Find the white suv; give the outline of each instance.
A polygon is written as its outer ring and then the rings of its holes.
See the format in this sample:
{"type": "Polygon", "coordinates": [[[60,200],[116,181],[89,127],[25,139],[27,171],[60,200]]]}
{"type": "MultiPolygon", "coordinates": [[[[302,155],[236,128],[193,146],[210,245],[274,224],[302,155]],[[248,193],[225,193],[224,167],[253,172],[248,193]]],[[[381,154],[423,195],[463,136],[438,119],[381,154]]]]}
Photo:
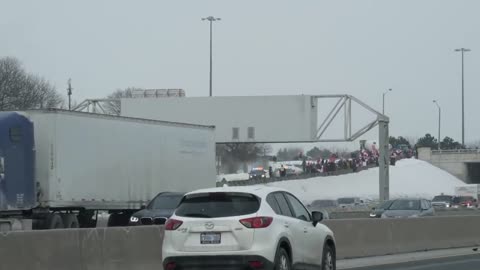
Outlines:
{"type": "Polygon", "coordinates": [[[174,214],[165,224],[165,232],[163,244],[163,265],[165,270],[207,269],[272,269],[279,270],[302,269],[335,269],[336,265],[335,256],[335,240],[332,231],[324,225],[319,223],[323,218],[322,212],[314,212],[310,214],[299,200],[287,191],[277,188],[252,186],[250,187],[226,187],[200,190],[189,193],[184,196],[174,214]]]}

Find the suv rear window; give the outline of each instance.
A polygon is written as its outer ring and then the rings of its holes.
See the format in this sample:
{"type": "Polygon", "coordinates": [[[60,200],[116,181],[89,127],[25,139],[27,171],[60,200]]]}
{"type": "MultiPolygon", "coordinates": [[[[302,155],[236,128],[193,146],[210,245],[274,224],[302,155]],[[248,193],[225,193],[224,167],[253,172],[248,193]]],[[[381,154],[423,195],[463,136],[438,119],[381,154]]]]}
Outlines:
{"type": "Polygon", "coordinates": [[[227,192],[219,192],[217,193],[201,193],[188,195],[183,198],[175,213],[177,216],[188,217],[211,218],[238,216],[252,214],[258,211],[260,206],[260,202],[259,198],[252,194],[247,193],[227,192]]]}
{"type": "Polygon", "coordinates": [[[175,209],[179,203],[183,196],[184,195],[167,195],[161,194],[154,198],[154,200],[150,202],[148,206],[146,207],[149,209],[175,209]]]}

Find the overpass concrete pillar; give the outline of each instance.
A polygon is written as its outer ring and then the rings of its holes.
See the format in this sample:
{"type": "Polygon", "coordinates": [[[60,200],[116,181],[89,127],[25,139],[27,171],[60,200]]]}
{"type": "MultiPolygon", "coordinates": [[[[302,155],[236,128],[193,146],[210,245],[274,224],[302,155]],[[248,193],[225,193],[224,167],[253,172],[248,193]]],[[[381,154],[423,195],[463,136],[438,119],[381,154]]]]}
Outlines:
{"type": "Polygon", "coordinates": [[[389,129],[388,121],[380,120],[379,123],[379,189],[380,201],[390,200],[389,199],[389,142],[388,144],[389,138],[389,132],[388,127],[389,129]]]}

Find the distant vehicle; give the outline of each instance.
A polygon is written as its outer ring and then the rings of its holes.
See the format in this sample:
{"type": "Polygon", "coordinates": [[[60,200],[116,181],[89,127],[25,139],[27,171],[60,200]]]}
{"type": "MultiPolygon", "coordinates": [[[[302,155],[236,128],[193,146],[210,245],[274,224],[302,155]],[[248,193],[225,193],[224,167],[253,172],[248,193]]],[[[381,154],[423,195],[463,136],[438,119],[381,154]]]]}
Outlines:
{"type": "Polygon", "coordinates": [[[470,184],[466,185],[455,187],[455,196],[470,196],[477,200],[479,200],[480,198],[480,185],[478,184],[470,184]]]}
{"type": "Polygon", "coordinates": [[[372,208],[372,210],[370,214],[368,215],[372,218],[380,218],[385,211],[390,207],[393,202],[393,200],[387,200],[382,203],[377,207],[372,208]]]}
{"type": "Polygon", "coordinates": [[[478,204],[477,199],[471,196],[457,196],[453,198],[452,203],[452,208],[474,208],[478,207],[478,204]]]}
{"type": "Polygon", "coordinates": [[[145,208],[133,214],[130,218],[129,225],[161,225],[165,224],[166,220],[171,217],[176,207],[177,207],[184,195],[184,193],[162,192],[157,195],[145,208]]]}
{"type": "Polygon", "coordinates": [[[385,210],[381,216],[381,218],[412,218],[429,216],[433,216],[435,212],[431,204],[428,200],[422,199],[398,199],[393,201],[389,208],[385,210]]]}
{"type": "MultiPolygon", "coordinates": [[[[303,170],[295,166],[291,165],[284,165],[284,167],[286,171],[286,176],[297,176],[302,174],[303,172],[303,170]]],[[[280,177],[280,166],[278,166],[274,171],[274,175],[277,177],[280,177]]]]}
{"type": "Polygon", "coordinates": [[[338,198],[337,201],[339,207],[342,208],[350,209],[355,208],[359,208],[366,207],[364,200],[361,199],[357,197],[346,197],[342,198],[338,198]]]}
{"type": "Polygon", "coordinates": [[[286,172],[287,176],[297,176],[303,173],[303,170],[297,167],[293,166],[286,166],[286,172]]]}
{"type": "Polygon", "coordinates": [[[308,206],[310,210],[329,209],[337,208],[338,206],[337,200],[314,200],[313,202],[308,205],[308,206]]]}
{"type": "Polygon", "coordinates": [[[263,167],[256,167],[258,168],[254,168],[250,171],[249,176],[250,179],[259,179],[266,178],[268,173],[263,167]]]}
{"type": "Polygon", "coordinates": [[[454,196],[448,195],[437,195],[439,196],[435,196],[432,201],[432,206],[438,208],[450,208],[452,205],[454,196]]]}
{"type": "Polygon", "coordinates": [[[163,269],[272,269],[291,270],[294,266],[300,269],[336,269],[335,250],[335,239],[332,231],[327,227],[319,222],[323,220],[322,212],[314,212],[310,214],[301,202],[293,195],[284,190],[271,187],[227,187],[200,190],[188,193],[183,198],[172,217],[166,222],[162,249],[163,269]]]}

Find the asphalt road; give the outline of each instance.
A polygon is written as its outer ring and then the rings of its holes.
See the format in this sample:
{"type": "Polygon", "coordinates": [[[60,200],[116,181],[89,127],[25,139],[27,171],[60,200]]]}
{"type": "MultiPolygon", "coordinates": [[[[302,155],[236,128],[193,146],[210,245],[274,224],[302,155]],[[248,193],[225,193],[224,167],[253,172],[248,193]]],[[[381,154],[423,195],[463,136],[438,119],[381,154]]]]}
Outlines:
{"type": "Polygon", "coordinates": [[[366,267],[356,268],[351,268],[348,270],[452,270],[450,269],[459,270],[471,270],[480,269],[480,254],[473,255],[459,256],[445,258],[435,259],[420,261],[397,264],[366,267]]]}

